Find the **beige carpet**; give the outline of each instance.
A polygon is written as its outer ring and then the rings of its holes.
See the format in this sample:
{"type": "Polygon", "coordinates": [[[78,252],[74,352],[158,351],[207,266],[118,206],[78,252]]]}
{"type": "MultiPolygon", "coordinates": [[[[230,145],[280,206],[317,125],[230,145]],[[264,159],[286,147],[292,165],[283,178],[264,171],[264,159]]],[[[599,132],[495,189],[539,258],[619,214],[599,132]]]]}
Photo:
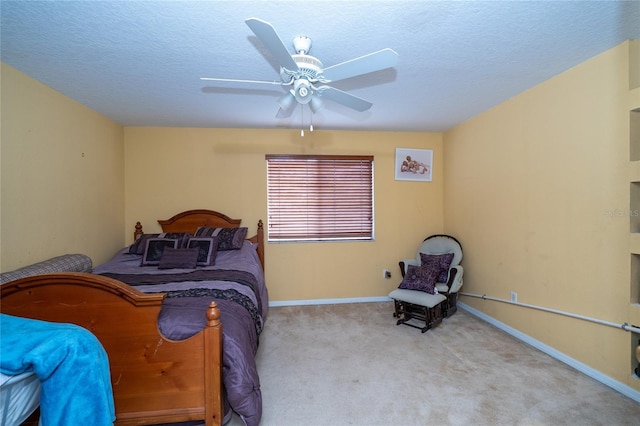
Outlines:
{"type": "MultiPolygon", "coordinates": [[[[461,309],[437,327],[422,335],[419,330],[405,326],[396,326],[391,302],[270,308],[257,359],[263,396],[263,426],[392,425],[640,425],[640,404],[501,331],[461,309]]],[[[227,425],[242,425],[242,420],[235,416],[227,425]]]]}

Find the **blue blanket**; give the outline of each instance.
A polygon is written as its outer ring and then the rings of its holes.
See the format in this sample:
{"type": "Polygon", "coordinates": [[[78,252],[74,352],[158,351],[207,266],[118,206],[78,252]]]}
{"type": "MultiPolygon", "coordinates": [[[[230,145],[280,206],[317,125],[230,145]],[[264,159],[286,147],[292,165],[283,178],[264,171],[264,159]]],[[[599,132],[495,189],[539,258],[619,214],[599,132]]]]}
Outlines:
{"type": "Polygon", "coordinates": [[[47,322],[0,314],[0,371],[5,374],[14,375],[29,371],[35,372],[41,382],[42,390],[40,399],[41,425],[112,425],[115,420],[115,414],[108,359],[105,350],[95,336],[87,330],[76,325],[47,322]]]}

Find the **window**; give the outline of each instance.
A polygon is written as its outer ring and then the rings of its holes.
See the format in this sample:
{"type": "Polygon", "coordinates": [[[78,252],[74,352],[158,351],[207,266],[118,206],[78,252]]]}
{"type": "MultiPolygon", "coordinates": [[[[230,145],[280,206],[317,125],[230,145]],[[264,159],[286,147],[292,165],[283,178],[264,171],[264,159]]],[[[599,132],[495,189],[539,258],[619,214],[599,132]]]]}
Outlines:
{"type": "Polygon", "coordinates": [[[335,240],[373,240],[373,156],[326,156],[304,155],[267,155],[268,241],[312,241],[335,240]]]}

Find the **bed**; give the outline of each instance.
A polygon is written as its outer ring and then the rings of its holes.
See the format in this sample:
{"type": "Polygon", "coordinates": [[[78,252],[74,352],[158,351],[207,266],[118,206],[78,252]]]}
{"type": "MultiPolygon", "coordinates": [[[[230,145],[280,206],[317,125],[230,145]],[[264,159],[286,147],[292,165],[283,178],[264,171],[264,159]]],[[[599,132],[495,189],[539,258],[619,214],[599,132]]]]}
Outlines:
{"type": "MultiPolygon", "coordinates": [[[[256,235],[242,240],[239,248],[218,250],[214,265],[199,265],[195,269],[175,266],[164,270],[149,260],[159,261],[146,252],[139,254],[141,244],[125,247],[108,262],[95,268],[92,273],[57,273],[24,278],[0,286],[3,313],[48,321],[73,323],[85,327],[98,337],[109,357],[117,424],[153,424],[202,420],[208,425],[222,424],[233,410],[249,425],[258,425],[262,412],[262,400],[255,359],[260,333],[267,317],[268,295],[264,280],[264,239],[262,222],[259,221],[256,235]]],[[[178,214],[167,220],[159,220],[163,234],[196,234],[197,230],[206,231],[193,238],[218,238],[219,245],[237,243],[241,221],[211,210],[190,210],[178,214]],[[205,233],[212,230],[221,231],[218,235],[205,233]]],[[[138,222],[135,232],[136,243],[146,240],[146,245],[166,239],[167,235],[149,236],[138,222]]],[[[203,252],[200,245],[198,260],[203,252]]]]}

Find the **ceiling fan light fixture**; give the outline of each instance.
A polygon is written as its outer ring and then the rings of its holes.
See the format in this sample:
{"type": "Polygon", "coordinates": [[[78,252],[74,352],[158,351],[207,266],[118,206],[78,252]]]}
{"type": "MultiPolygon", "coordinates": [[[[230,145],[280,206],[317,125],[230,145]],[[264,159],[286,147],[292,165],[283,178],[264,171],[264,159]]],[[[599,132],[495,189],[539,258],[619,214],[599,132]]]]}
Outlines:
{"type": "Polygon", "coordinates": [[[312,112],[315,113],[322,109],[324,105],[324,102],[319,97],[314,95],[309,102],[309,105],[312,112]]]}
{"type": "Polygon", "coordinates": [[[289,91],[279,98],[278,103],[282,109],[286,111],[290,109],[292,107],[293,103],[296,99],[293,90],[289,91]]]}

